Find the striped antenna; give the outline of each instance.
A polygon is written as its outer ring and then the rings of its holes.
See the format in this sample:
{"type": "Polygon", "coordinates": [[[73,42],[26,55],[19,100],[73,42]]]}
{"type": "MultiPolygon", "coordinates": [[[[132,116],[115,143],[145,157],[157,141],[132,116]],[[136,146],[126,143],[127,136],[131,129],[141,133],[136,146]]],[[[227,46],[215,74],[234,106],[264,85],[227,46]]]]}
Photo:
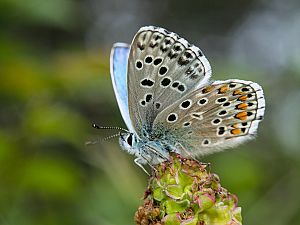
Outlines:
{"type": "Polygon", "coordinates": [[[113,138],[118,137],[119,137],[121,133],[120,132],[115,134],[114,134],[106,137],[102,139],[94,141],[88,141],[84,143],[87,145],[92,145],[97,144],[103,141],[106,141],[113,138]]]}
{"type": "Polygon", "coordinates": [[[129,131],[123,128],[119,127],[112,127],[100,126],[94,123],[93,125],[92,123],[93,128],[100,129],[108,129],[121,130],[129,133],[129,131]]]}

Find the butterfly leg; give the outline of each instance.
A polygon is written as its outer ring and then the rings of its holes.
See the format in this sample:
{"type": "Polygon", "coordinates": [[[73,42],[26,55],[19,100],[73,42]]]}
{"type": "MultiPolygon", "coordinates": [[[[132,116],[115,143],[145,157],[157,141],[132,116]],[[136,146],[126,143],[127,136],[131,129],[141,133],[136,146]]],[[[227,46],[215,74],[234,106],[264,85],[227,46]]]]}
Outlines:
{"type": "Polygon", "coordinates": [[[157,172],[157,170],[152,164],[148,162],[148,164],[152,169],[153,171],[157,172]]]}
{"type": "Polygon", "coordinates": [[[211,163],[207,162],[208,163],[204,162],[199,162],[202,164],[200,165],[205,165],[207,168],[207,170],[210,174],[211,170],[211,163]]]}
{"type": "Polygon", "coordinates": [[[181,150],[187,154],[187,156],[197,161],[197,160],[187,149],[183,147],[181,143],[176,143],[175,148],[177,144],[179,147],[180,149],[181,147],[181,150]]]}
{"type": "Polygon", "coordinates": [[[146,145],[150,151],[156,155],[157,156],[163,159],[164,160],[168,160],[168,157],[162,154],[154,148],[149,145],[146,145]]]}
{"type": "Polygon", "coordinates": [[[149,164],[145,159],[141,158],[136,158],[134,161],[136,165],[138,165],[149,177],[150,175],[146,169],[144,168],[143,163],[144,165],[146,161],[148,164],[149,164]]]}

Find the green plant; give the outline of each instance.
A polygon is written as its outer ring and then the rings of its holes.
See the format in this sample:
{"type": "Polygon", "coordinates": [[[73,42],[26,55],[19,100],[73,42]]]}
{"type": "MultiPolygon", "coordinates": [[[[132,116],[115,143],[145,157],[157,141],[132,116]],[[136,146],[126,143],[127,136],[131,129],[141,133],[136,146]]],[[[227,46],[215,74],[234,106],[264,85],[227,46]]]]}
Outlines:
{"type": "Polygon", "coordinates": [[[156,167],[149,180],[149,184],[144,197],[144,204],[139,207],[135,215],[135,220],[136,224],[149,225],[157,225],[161,224],[170,225],[240,225],[242,220],[241,213],[241,208],[237,206],[237,197],[229,192],[221,186],[219,178],[216,174],[211,173],[206,169],[210,166],[207,164],[203,164],[193,159],[188,159],[176,154],[172,154],[169,161],[164,162],[156,167]]]}

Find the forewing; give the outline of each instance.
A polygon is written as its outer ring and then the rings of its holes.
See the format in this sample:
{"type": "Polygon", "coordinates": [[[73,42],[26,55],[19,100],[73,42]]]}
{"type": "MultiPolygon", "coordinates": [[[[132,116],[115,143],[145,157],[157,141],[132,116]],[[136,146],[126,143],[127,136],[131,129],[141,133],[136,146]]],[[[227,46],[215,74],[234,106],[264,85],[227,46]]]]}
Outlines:
{"type": "Polygon", "coordinates": [[[141,28],[136,35],[131,45],[130,55],[129,53],[128,74],[129,106],[130,116],[135,129],[139,135],[145,135],[151,128],[154,120],[158,114],[172,103],[201,85],[207,84],[211,74],[211,69],[209,63],[203,54],[200,49],[190,44],[184,39],[173,33],[161,28],[151,26],[141,28]]]}
{"type": "Polygon", "coordinates": [[[128,103],[127,77],[127,73],[128,57],[130,48],[128,44],[122,43],[115,43],[111,51],[110,62],[111,77],[114,89],[115,94],[122,117],[127,126],[129,130],[133,132],[134,131],[129,114],[128,103]]]}
{"type": "Polygon", "coordinates": [[[184,155],[203,155],[219,151],[225,148],[232,147],[254,137],[256,133],[259,122],[263,119],[265,106],[265,101],[262,88],[254,82],[241,80],[228,80],[226,81],[217,81],[208,86],[200,88],[185,96],[160,113],[155,120],[153,126],[154,136],[159,137],[169,144],[177,148],[180,153],[184,155]]]}

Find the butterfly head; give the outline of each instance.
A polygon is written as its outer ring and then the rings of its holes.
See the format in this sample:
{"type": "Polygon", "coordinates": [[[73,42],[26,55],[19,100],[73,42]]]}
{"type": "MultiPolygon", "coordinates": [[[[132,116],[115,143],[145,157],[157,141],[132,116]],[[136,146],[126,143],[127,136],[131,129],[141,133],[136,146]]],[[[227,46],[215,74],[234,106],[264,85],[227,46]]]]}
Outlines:
{"type": "Polygon", "coordinates": [[[130,153],[131,154],[135,154],[137,151],[138,141],[137,137],[134,133],[126,132],[120,134],[119,142],[123,150],[124,150],[130,153]]]}

